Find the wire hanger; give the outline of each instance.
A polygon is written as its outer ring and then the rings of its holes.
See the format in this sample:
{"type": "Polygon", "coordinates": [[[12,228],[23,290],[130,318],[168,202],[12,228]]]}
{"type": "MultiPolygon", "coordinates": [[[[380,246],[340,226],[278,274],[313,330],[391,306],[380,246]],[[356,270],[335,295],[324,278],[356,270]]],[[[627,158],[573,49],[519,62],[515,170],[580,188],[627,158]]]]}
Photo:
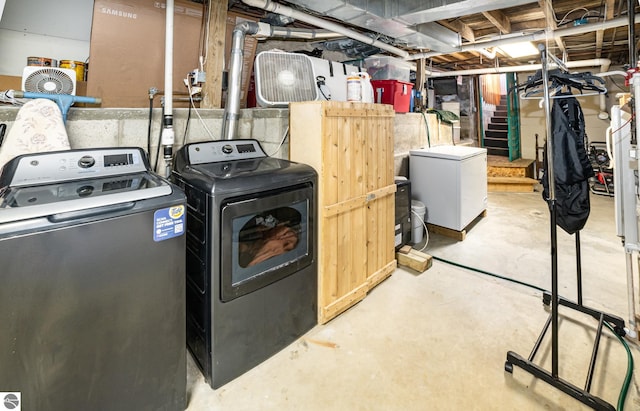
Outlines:
{"type": "MultiPolygon", "coordinates": [[[[572,96],[585,96],[603,94],[607,93],[604,80],[600,77],[594,75],[590,72],[570,73],[560,68],[548,71],[549,98],[566,98],[572,96]]],[[[544,92],[542,75],[539,69],[534,75],[529,77],[527,81],[521,84],[516,85],[509,91],[518,90],[523,90],[520,94],[520,98],[525,99],[538,99],[542,98],[544,92]]]]}

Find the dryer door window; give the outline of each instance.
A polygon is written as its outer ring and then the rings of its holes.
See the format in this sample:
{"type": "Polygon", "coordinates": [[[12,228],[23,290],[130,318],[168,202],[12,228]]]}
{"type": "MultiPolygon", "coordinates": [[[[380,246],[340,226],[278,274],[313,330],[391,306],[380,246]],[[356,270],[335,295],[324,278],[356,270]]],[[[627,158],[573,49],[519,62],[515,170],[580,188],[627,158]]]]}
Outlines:
{"type": "Polygon", "coordinates": [[[313,191],[311,186],[302,186],[282,192],[270,193],[255,198],[231,200],[222,207],[222,227],[220,247],[221,263],[221,300],[228,301],[256,290],[281,279],[309,265],[313,259],[312,251],[313,239],[313,191]]]}

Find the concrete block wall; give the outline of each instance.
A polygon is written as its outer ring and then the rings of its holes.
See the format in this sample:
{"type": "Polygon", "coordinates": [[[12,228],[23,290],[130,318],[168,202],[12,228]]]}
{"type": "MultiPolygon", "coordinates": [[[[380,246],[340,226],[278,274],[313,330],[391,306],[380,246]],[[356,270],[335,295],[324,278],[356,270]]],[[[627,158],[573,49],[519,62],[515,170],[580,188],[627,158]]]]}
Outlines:
{"type": "MultiPolygon", "coordinates": [[[[102,147],[118,147],[133,146],[147,149],[149,129],[149,109],[123,109],[73,108],[69,110],[66,123],[71,149],[102,147]]],[[[423,115],[419,113],[398,113],[395,118],[394,132],[395,144],[394,171],[395,175],[408,176],[408,159],[410,149],[428,147],[426,121],[430,124],[429,134],[431,145],[451,144],[451,135],[446,126],[438,125],[434,114],[423,115]]],[[[289,146],[287,137],[289,116],[288,109],[267,108],[241,110],[237,134],[237,138],[254,138],[260,141],[267,155],[288,159],[289,146]]],[[[220,138],[223,114],[223,109],[199,109],[198,111],[179,108],[173,110],[173,126],[175,134],[174,152],[186,143],[215,140],[220,138]],[[185,126],[190,115],[188,131],[185,126]]],[[[151,140],[150,161],[154,165],[160,136],[162,115],[161,109],[153,109],[150,131],[151,140]]],[[[10,131],[18,111],[17,106],[0,107],[0,123],[7,124],[7,136],[10,131]]],[[[165,165],[160,152],[157,171],[164,176],[165,165]]]]}

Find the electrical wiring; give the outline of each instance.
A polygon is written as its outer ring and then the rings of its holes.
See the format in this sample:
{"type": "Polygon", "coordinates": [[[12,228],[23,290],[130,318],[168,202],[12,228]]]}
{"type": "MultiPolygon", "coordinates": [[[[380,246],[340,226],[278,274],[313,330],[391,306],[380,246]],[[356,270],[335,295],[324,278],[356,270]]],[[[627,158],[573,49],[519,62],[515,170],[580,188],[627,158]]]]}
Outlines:
{"type": "Polygon", "coordinates": [[[153,169],[156,173],[158,169],[158,164],[160,155],[160,151],[162,135],[162,121],[164,118],[165,109],[164,102],[162,104],[162,112],[160,118],[161,123],[159,129],[158,141],[156,153],[155,161],[153,169]]]}
{"type": "Polygon", "coordinates": [[[579,8],[575,8],[567,12],[559,21],[556,18],[557,25],[560,26],[563,24],[568,15],[574,12],[579,10],[583,10],[587,12],[588,14],[589,10],[583,7],[577,7],[579,8]]]}
{"type": "Polygon", "coordinates": [[[193,100],[190,95],[190,101],[187,118],[186,121],[182,144],[184,147],[185,143],[186,145],[189,128],[189,124],[190,124],[193,101],[193,100]]]}
{"type": "Polygon", "coordinates": [[[153,107],[153,95],[150,89],[149,100],[149,115],[148,120],[147,141],[147,155],[150,156],[151,154],[151,131],[152,127],[153,107]]]}
{"type": "Polygon", "coordinates": [[[278,146],[274,152],[270,154],[267,155],[270,157],[275,156],[278,152],[283,144],[286,140],[286,139],[289,134],[289,126],[286,127],[288,128],[286,128],[283,136],[278,146]]]}
{"type": "MultiPolygon", "coordinates": [[[[195,104],[193,100],[193,95],[189,79],[190,79],[190,75],[188,75],[186,84],[189,92],[189,96],[190,104],[193,108],[193,109],[200,121],[203,127],[207,133],[211,140],[215,140],[215,138],[200,115],[199,111],[198,110],[195,106],[195,104]]],[[[186,134],[185,136],[185,142],[186,140],[186,134]]]]}
{"type": "Polygon", "coordinates": [[[211,2],[207,1],[204,5],[205,10],[203,11],[206,15],[202,20],[204,27],[204,32],[200,41],[201,45],[199,63],[200,61],[200,69],[204,71],[204,64],[207,59],[207,53],[209,45],[209,36],[211,13],[211,2]]]}
{"type": "Polygon", "coordinates": [[[626,125],[630,123],[635,116],[636,115],[632,115],[627,121],[618,128],[617,129],[612,131],[611,134],[613,134],[619,131],[625,127],[626,125]]]}

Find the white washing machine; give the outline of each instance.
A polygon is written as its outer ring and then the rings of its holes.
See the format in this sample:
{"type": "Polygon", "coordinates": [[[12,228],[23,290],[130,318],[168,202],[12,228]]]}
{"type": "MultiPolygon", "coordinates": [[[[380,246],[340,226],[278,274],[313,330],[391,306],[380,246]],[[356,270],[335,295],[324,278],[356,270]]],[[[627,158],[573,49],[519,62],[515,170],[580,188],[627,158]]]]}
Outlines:
{"type": "Polygon", "coordinates": [[[421,149],[410,150],[410,179],[412,183],[412,198],[426,204],[426,222],[435,225],[458,231],[461,231],[485,210],[487,205],[487,152],[485,148],[462,146],[438,146],[421,149]]]}

